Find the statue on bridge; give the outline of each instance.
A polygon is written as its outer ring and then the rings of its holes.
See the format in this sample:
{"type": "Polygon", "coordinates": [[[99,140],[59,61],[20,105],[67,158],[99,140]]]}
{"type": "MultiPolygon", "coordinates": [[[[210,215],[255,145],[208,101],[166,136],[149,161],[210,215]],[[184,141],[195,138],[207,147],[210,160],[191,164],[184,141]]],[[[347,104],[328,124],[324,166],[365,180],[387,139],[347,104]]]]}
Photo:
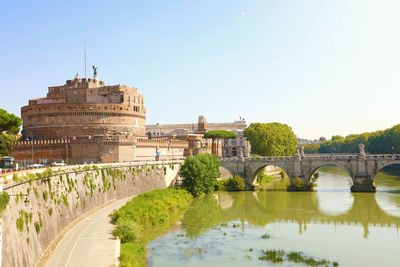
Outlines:
{"type": "Polygon", "coordinates": [[[366,158],[365,145],[361,143],[359,145],[360,155],[364,157],[364,160],[366,158]]]}

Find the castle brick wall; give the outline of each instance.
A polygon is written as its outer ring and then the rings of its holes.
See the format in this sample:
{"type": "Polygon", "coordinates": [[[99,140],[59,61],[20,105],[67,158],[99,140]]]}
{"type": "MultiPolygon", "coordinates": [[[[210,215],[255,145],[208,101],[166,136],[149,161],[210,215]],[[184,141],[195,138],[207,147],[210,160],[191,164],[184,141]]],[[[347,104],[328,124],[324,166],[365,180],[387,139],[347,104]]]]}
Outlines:
{"type": "Polygon", "coordinates": [[[184,154],[184,149],[188,148],[188,142],[176,140],[158,139],[136,139],[132,137],[124,136],[111,136],[107,137],[83,137],[61,140],[63,139],[52,140],[22,141],[14,142],[14,147],[10,154],[20,166],[32,165],[32,146],[34,154],[34,163],[50,164],[52,162],[57,162],[69,160],[75,163],[100,163],[129,162],[137,160],[155,160],[157,153],[157,148],[160,153],[160,159],[164,160],[178,158],[182,158],[184,154]]]}

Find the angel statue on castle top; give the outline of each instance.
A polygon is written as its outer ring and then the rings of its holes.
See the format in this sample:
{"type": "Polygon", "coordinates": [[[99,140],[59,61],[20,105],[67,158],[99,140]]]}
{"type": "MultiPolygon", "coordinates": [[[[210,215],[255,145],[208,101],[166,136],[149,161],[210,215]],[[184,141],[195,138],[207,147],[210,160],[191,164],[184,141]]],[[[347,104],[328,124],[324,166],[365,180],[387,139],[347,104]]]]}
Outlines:
{"type": "Polygon", "coordinates": [[[97,75],[97,67],[93,65],[93,67],[92,65],[93,71],[94,73],[93,74],[95,78],[97,75]]]}

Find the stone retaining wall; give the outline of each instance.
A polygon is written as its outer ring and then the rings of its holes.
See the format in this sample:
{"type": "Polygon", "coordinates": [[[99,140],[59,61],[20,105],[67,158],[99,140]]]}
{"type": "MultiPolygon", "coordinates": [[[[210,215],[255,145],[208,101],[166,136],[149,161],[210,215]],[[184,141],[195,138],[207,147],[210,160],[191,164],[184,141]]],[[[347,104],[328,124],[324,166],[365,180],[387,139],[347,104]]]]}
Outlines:
{"type": "Polygon", "coordinates": [[[164,188],[170,185],[176,176],[179,169],[179,163],[165,162],[155,163],[139,163],[128,166],[119,164],[109,165],[86,166],[85,168],[64,171],[55,169],[58,173],[45,172],[41,174],[20,174],[18,179],[24,179],[24,182],[4,184],[4,190],[10,195],[10,201],[2,217],[2,266],[33,266],[47,247],[58,234],[73,221],[85,213],[114,199],[124,198],[159,188],[164,188]]]}

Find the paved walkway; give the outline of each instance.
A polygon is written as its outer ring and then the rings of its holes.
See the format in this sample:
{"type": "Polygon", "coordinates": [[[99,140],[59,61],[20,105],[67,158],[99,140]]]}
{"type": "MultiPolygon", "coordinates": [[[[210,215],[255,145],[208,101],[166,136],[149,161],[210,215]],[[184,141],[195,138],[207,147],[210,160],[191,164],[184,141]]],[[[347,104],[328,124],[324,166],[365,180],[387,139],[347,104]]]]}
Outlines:
{"type": "Polygon", "coordinates": [[[117,200],[100,209],[75,225],[61,240],[57,246],[53,254],[45,266],[50,267],[68,267],[83,266],[88,267],[92,266],[99,267],[107,267],[114,266],[119,255],[116,255],[117,246],[119,245],[112,235],[113,226],[110,222],[109,214],[114,210],[119,208],[125,204],[127,200],[131,199],[131,197],[125,199],[117,200]]]}

